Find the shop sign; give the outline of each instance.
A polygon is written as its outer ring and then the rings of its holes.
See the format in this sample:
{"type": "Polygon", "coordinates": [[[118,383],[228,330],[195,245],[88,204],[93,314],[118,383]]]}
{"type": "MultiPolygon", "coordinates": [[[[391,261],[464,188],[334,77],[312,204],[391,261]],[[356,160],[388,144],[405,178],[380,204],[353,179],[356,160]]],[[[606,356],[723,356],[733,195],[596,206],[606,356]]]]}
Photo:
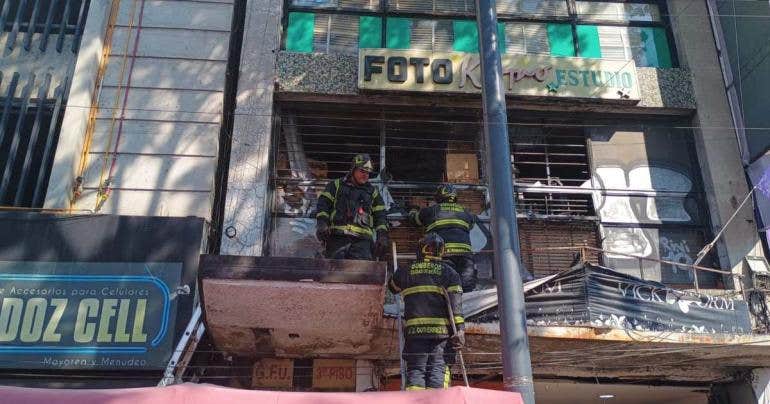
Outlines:
{"type": "Polygon", "coordinates": [[[47,369],[99,369],[103,370],[160,369],[165,367],[173,350],[178,296],[186,291],[178,290],[183,263],[59,262],[0,261],[0,368],[47,369]]]}
{"type": "MultiPolygon", "coordinates": [[[[512,55],[506,54],[501,56],[504,92],[512,96],[555,97],[633,101],[640,100],[638,80],[634,61],[615,61],[581,58],[558,58],[536,55],[512,55]]],[[[364,90],[461,93],[480,93],[482,84],[481,68],[478,54],[456,52],[437,52],[410,50],[370,49],[359,49],[358,88],[364,90]]]]}
{"type": "Polygon", "coordinates": [[[313,362],[313,388],[321,390],[355,391],[356,386],[356,369],[354,360],[332,359],[315,359],[313,362]]]}
{"type": "Polygon", "coordinates": [[[252,381],[252,388],[292,389],[293,385],[293,359],[282,359],[266,358],[256,361],[253,368],[252,381]]]}

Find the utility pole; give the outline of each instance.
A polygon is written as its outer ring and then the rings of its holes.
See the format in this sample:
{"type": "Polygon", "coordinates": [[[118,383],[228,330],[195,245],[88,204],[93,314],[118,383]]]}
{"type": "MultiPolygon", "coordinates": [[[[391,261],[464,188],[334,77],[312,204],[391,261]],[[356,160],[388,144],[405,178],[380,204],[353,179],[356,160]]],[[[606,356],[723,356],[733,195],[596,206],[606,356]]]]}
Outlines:
{"type": "Polygon", "coordinates": [[[496,274],[503,368],[503,383],[506,390],[520,393],[525,404],[534,404],[534,392],[526,323],[526,317],[520,268],[520,259],[517,254],[519,238],[515,210],[510,149],[507,126],[507,115],[501,63],[497,40],[497,21],[495,0],[477,0],[476,7],[482,80],[483,120],[486,149],[486,163],[491,203],[490,223],[494,248],[494,269],[496,274]]]}

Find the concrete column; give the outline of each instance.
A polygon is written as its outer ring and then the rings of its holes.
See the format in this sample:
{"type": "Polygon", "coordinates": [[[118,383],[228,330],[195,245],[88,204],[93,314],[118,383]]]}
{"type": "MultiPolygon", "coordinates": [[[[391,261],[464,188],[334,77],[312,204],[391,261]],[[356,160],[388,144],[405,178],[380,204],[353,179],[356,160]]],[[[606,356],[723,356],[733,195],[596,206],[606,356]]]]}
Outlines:
{"type": "Polygon", "coordinates": [[[97,84],[97,73],[102,60],[105,37],[112,1],[91,1],[73,75],[66,109],[64,115],[55,156],[53,163],[44,208],[68,208],[72,190],[84,144],[86,130],[95,88],[97,84]]]}
{"type": "Polygon", "coordinates": [[[273,116],[273,98],[276,67],[276,54],[280,44],[280,31],[283,0],[248,0],[247,7],[233,130],[231,155],[229,168],[221,251],[223,255],[237,255],[260,256],[263,252],[268,191],[269,161],[273,116]]]}
{"type": "MultiPolygon", "coordinates": [[[[717,233],[734,212],[749,190],[742,165],[736,136],[725,91],[712,30],[705,1],[673,0],[668,3],[680,64],[692,72],[694,89],[697,105],[697,112],[692,120],[698,157],[709,209],[713,234],[717,233]]],[[[725,232],[717,246],[720,267],[745,274],[743,259],[747,254],[761,254],[761,247],[753,217],[753,205],[750,201],[744,206],[725,232]]],[[[739,287],[737,279],[725,279],[727,287],[739,287]]]]}

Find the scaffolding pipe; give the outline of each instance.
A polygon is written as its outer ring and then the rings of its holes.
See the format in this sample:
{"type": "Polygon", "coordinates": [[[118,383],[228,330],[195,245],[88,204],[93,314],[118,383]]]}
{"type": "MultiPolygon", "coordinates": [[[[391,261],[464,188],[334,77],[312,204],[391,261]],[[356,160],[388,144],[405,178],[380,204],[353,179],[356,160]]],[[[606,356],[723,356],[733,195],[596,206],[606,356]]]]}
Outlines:
{"type": "Polygon", "coordinates": [[[486,166],[488,175],[491,206],[490,226],[494,245],[494,268],[496,276],[499,307],[504,389],[522,394],[523,403],[534,404],[534,392],[528,340],[518,244],[519,240],[515,209],[511,155],[507,127],[507,118],[501,61],[497,43],[497,21],[495,0],[477,0],[476,5],[482,80],[483,122],[486,153],[486,166]]]}

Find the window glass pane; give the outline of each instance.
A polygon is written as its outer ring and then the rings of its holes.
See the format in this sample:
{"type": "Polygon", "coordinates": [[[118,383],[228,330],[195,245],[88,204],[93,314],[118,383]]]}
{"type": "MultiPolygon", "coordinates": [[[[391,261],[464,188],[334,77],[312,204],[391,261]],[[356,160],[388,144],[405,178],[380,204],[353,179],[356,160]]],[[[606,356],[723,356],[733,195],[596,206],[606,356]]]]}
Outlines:
{"type": "Polygon", "coordinates": [[[331,15],[329,39],[329,48],[328,53],[358,54],[358,41],[359,17],[352,15],[331,15]]]}
{"type": "Polygon", "coordinates": [[[602,58],[610,60],[628,60],[633,58],[638,67],[656,67],[667,68],[672,66],[670,52],[664,28],[638,27],[617,27],[599,26],[598,31],[602,58]]]}
{"type": "Polygon", "coordinates": [[[497,13],[501,15],[521,15],[537,17],[555,17],[568,16],[568,10],[566,1],[562,0],[502,0],[497,3],[497,13]]]}
{"type": "Polygon", "coordinates": [[[658,6],[654,4],[631,3],[598,2],[592,1],[577,1],[576,3],[579,19],[591,21],[661,21],[660,12],[658,6]]]}
{"type": "Polygon", "coordinates": [[[574,41],[572,31],[572,26],[569,24],[547,24],[548,40],[551,53],[551,56],[575,56],[575,52],[574,41]]]}
{"type": "Polygon", "coordinates": [[[291,12],[288,17],[288,22],[286,32],[286,36],[285,49],[289,51],[300,52],[312,52],[314,43],[314,34],[315,16],[313,13],[291,12]]]}
{"type": "Polygon", "coordinates": [[[433,1],[417,0],[390,0],[388,3],[388,9],[395,11],[409,11],[416,12],[429,13],[433,11],[433,1]]]}
{"type": "Polygon", "coordinates": [[[547,26],[543,24],[505,23],[505,33],[506,53],[511,54],[539,54],[550,55],[550,50],[547,26]]]}
{"type": "Polygon", "coordinates": [[[312,51],[322,53],[327,53],[329,49],[328,43],[329,37],[328,38],[329,31],[330,15],[324,14],[315,14],[315,23],[313,27],[313,42],[312,51]]]}
{"type": "Polygon", "coordinates": [[[386,23],[386,47],[392,49],[410,49],[410,43],[411,31],[414,29],[412,20],[407,18],[392,17],[388,17],[386,23]]]}
{"type": "Polygon", "coordinates": [[[433,52],[449,52],[453,51],[453,46],[455,38],[455,33],[453,21],[447,20],[440,20],[435,22],[433,52]]]}
{"type": "Polygon", "coordinates": [[[380,48],[382,44],[381,42],[382,36],[382,20],[380,17],[366,16],[359,16],[359,47],[364,48],[380,48]]]}
{"type": "Polygon", "coordinates": [[[413,20],[409,49],[425,50],[429,51],[433,50],[433,33],[435,25],[435,21],[429,20],[413,20]]]}
{"type": "Polygon", "coordinates": [[[475,5],[474,1],[470,0],[434,0],[434,4],[435,12],[442,13],[472,14],[475,14],[475,5]]]}
{"type": "Polygon", "coordinates": [[[323,9],[347,9],[370,10],[379,10],[380,0],[292,0],[290,5],[298,7],[309,7],[323,9]]]}
{"type": "Polygon", "coordinates": [[[453,50],[460,52],[478,52],[479,43],[477,26],[475,21],[466,20],[453,21],[454,39],[453,50]]]}

